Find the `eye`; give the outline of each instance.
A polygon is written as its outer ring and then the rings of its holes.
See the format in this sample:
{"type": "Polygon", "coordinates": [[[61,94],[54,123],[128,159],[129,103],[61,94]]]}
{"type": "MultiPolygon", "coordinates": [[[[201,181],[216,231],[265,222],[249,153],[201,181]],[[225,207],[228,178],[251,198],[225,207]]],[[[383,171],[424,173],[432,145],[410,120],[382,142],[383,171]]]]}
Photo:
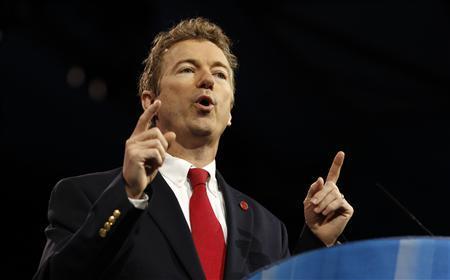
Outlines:
{"type": "Polygon", "coordinates": [[[194,69],[189,67],[183,67],[185,68],[181,68],[179,71],[179,73],[194,73],[194,69]]]}
{"type": "Polygon", "coordinates": [[[225,73],[221,72],[218,72],[214,73],[214,76],[217,76],[218,78],[226,80],[227,79],[227,75],[225,73]]]}

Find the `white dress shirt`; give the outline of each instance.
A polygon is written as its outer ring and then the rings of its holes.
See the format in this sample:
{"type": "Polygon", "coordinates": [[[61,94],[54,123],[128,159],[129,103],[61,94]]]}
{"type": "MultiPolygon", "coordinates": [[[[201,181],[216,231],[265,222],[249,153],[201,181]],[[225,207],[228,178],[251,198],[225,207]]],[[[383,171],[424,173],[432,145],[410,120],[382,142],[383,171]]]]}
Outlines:
{"type": "MultiPolygon", "coordinates": [[[[191,230],[190,220],[189,203],[192,194],[192,190],[187,175],[190,168],[196,168],[190,162],[170,155],[171,154],[166,153],[165,160],[159,171],[175,195],[178,201],[187,223],[191,230]]],[[[212,162],[202,168],[208,172],[210,176],[206,184],[207,190],[207,195],[213,210],[222,228],[225,242],[227,239],[227,229],[225,217],[225,206],[222,192],[219,190],[216,175],[216,164],[214,159],[212,162]]],[[[148,205],[148,197],[146,194],[143,199],[129,199],[134,206],[138,208],[145,209],[148,205]]]]}

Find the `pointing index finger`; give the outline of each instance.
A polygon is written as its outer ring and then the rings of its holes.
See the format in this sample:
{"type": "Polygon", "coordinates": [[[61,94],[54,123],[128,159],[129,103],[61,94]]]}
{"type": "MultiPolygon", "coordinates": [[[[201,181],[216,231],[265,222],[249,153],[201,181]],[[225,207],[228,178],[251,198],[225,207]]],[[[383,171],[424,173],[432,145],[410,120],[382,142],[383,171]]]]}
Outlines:
{"type": "Polygon", "coordinates": [[[343,164],[345,155],[344,152],[340,151],[336,154],[336,155],[330,168],[327,176],[326,181],[330,181],[336,184],[339,177],[341,168],[343,164]]]}
{"type": "Polygon", "coordinates": [[[140,133],[144,131],[148,128],[150,122],[153,117],[158,111],[161,105],[161,101],[159,100],[155,100],[154,103],[149,106],[141,115],[134,130],[132,135],[134,135],[140,133]]]}

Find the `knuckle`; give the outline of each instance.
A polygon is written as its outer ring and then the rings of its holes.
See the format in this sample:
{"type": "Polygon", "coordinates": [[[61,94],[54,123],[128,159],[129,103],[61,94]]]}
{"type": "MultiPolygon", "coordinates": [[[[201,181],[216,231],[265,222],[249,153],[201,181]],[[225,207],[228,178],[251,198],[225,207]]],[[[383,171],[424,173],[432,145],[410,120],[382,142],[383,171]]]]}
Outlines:
{"type": "Polygon", "coordinates": [[[342,198],[341,194],[337,188],[334,188],[332,191],[333,194],[337,197],[342,198]]]}
{"type": "Polygon", "coordinates": [[[167,150],[168,149],[168,145],[169,145],[166,139],[164,138],[162,142],[162,147],[165,149],[163,150],[167,150]]]}
{"type": "Polygon", "coordinates": [[[144,136],[145,134],[145,139],[152,138],[154,138],[154,131],[151,129],[144,132],[145,133],[144,136]]]}
{"type": "Polygon", "coordinates": [[[152,148],[157,146],[158,144],[157,140],[155,139],[152,139],[148,140],[148,146],[152,148]]]}
{"type": "Polygon", "coordinates": [[[337,185],[333,182],[331,181],[329,181],[328,184],[329,187],[333,189],[338,189],[337,185]]]}
{"type": "Polygon", "coordinates": [[[126,145],[127,146],[131,145],[135,142],[133,138],[128,138],[130,139],[127,139],[125,143],[126,145]]]}
{"type": "Polygon", "coordinates": [[[349,204],[349,209],[350,213],[354,214],[352,213],[354,213],[354,208],[350,205],[349,204]]]}
{"type": "Polygon", "coordinates": [[[157,150],[155,149],[150,149],[149,152],[149,156],[152,158],[157,158],[158,156],[157,150]]]}
{"type": "Polygon", "coordinates": [[[315,207],[317,208],[319,212],[324,210],[324,208],[325,208],[323,204],[320,204],[315,207]]]}
{"type": "Polygon", "coordinates": [[[156,145],[159,150],[162,151],[164,150],[164,148],[163,144],[159,138],[158,140],[155,141],[157,141],[156,145]]]}
{"type": "Polygon", "coordinates": [[[161,159],[161,155],[159,150],[157,149],[153,149],[154,158],[159,162],[161,159]]]}
{"type": "Polygon", "coordinates": [[[160,129],[157,127],[153,127],[150,129],[148,130],[150,131],[156,135],[160,135],[161,134],[162,136],[160,129]]]}
{"type": "Polygon", "coordinates": [[[157,138],[156,140],[155,138],[155,147],[156,147],[162,152],[166,150],[166,146],[164,142],[161,138],[157,138]]]}
{"type": "Polygon", "coordinates": [[[329,205],[325,208],[325,211],[330,212],[336,210],[334,208],[331,204],[329,205]]]}

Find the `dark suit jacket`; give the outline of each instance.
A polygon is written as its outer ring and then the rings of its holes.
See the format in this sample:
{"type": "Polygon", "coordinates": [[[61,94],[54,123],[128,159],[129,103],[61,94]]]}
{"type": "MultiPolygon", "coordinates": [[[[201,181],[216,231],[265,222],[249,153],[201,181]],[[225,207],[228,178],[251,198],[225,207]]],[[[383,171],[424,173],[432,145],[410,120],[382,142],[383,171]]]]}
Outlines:
{"type": "MultiPolygon", "coordinates": [[[[124,188],[125,184],[120,168],[114,170],[63,179],[54,188],[51,195],[48,212],[49,224],[45,230],[47,241],[38,270],[33,279],[75,279],[80,280],[97,279],[205,279],[190,232],[176,197],[161,175],[157,175],[146,191],[150,198],[148,208],[144,210],[136,209],[129,201],[124,188]],[[121,213],[104,238],[99,235],[99,230],[117,208],[121,213]]],[[[226,261],[224,279],[239,279],[253,271],[289,256],[287,232],[283,223],[257,202],[228,185],[221,175],[216,173],[218,184],[224,196],[228,232],[226,261]],[[246,211],[240,205],[241,200],[247,202],[249,207],[246,211]]],[[[324,246],[311,232],[305,229],[299,243],[300,251],[324,246]]]]}

